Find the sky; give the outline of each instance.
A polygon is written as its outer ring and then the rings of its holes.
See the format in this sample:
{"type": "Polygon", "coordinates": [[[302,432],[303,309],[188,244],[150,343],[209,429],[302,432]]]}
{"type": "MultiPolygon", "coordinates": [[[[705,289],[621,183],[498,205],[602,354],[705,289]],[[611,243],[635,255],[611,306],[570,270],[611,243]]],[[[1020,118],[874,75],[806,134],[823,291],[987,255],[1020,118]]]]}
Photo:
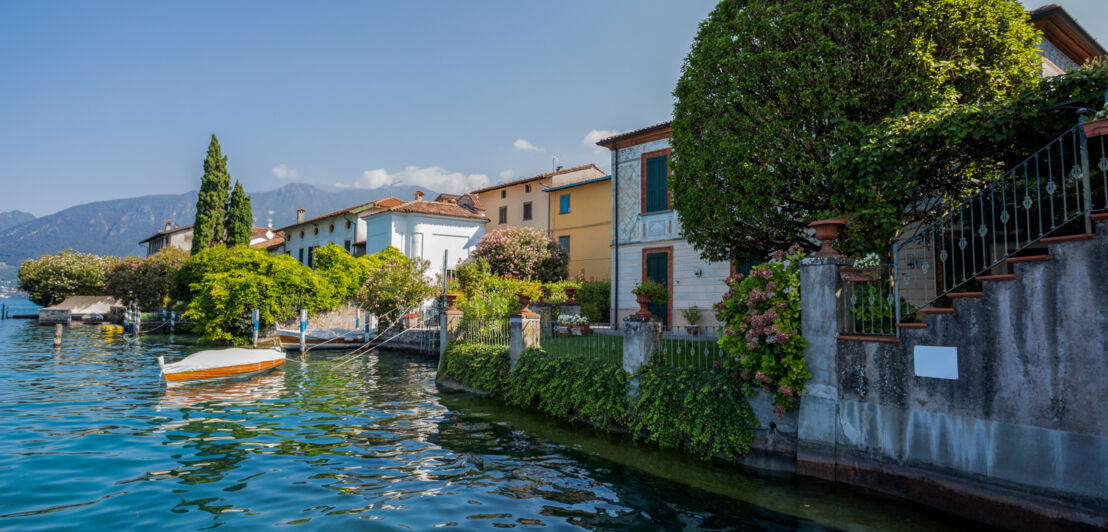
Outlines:
{"type": "MultiPolygon", "coordinates": [[[[177,194],[197,189],[211,133],[218,135],[232,175],[250,191],[269,190],[295,181],[323,186],[372,188],[390,184],[417,184],[443,193],[550,171],[555,164],[567,166],[595,163],[607,172],[609,155],[593,143],[604,136],[670,119],[672,91],[700,21],[710,13],[715,0],[628,0],[352,2],[241,2],[2,2],[0,13],[0,211],[17,209],[41,216],[81,203],[149,194],[177,194]]],[[[1108,45],[1108,0],[1056,0],[1102,43],[1108,45]]]]}

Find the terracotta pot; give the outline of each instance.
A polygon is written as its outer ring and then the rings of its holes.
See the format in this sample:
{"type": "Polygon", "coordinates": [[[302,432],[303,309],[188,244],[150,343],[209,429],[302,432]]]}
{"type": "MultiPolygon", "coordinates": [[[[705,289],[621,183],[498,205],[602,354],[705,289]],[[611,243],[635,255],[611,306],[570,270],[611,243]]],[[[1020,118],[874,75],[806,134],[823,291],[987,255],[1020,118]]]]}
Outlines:
{"type": "Polygon", "coordinates": [[[879,266],[861,267],[841,266],[839,269],[840,277],[843,281],[860,282],[867,282],[879,280],[881,276],[881,269],[879,266]]]}
{"type": "Polygon", "coordinates": [[[635,317],[644,318],[654,317],[653,313],[651,313],[648,307],[651,302],[651,296],[644,294],[636,294],[636,301],[641,308],[631,316],[635,317]]]}
{"type": "Polygon", "coordinates": [[[695,335],[694,336],[699,334],[699,326],[686,326],[686,330],[687,334],[691,335],[695,335]]]}
{"type": "Polygon", "coordinates": [[[446,310],[449,311],[455,311],[459,310],[455,307],[455,303],[458,297],[458,294],[452,293],[445,294],[447,307],[446,310]]]}
{"type": "Polygon", "coordinates": [[[567,297],[566,303],[577,303],[574,300],[574,295],[577,289],[577,288],[569,286],[564,287],[564,291],[567,297]]]}
{"type": "Polygon", "coordinates": [[[820,249],[815,254],[815,256],[821,256],[830,257],[842,255],[834,249],[833,245],[834,241],[838,238],[840,229],[845,225],[844,219],[825,219],[812,222],[807,225],[815,230],[815,238],[820,241],[821,245],[820,249]]]}
{"type": "Polygon", "coordinates": [[[1089,138],[1108,135],[1108,118],[1104,119],[1101,119],[1088,122],[1082,124],[1085,136],[1089,138]]]}
{"type": "Polygon", "coordinates": [[[520,302],[521,306],[520,314],[525,314],[532,313],[532,311],[529,307],[530,301],[531,301],[529,296],[522,294],[517,294],[520,302]]]}

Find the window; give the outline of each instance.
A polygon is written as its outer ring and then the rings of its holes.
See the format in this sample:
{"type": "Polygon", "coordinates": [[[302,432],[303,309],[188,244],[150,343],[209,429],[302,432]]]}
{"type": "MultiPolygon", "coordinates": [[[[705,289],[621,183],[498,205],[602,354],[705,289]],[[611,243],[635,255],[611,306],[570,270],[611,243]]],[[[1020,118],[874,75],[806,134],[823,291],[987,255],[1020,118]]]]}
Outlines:
{"type": "Polygon", "coordinates": [[[568,254],[570,247],[570,236],[562,236],[558,237],[558,243],[568,254]]]}
{"type": "Polygon", "coordinates": [[[352,226],[352,222],[348,220],[346,222],[346,229],[349,230],[350,230],[352,226]]]}
{"type": "Polygon", "coordinates": [[[532,220],[532,202],[525,202],[523,205],[523,220],[532,220]]]}
{"type": "Polygon", "coordinates": [[[302,264],[304,264],[304,249],[302,246],[300,249],[299,247],[298,257],[298,261],[302,264]]]}
{"type": "Polygon", "coordinates": [[[507,206],[500,206],[499,209],[499,218],[498,223],[503,224],[507,224],[507,206]]]}
{"type": "Polygon", "coordinates": [[[314,229],[314,235],[318,236],[319,232],[319,230],[318,226],[315,226],[314,229]]]}
{"type": "Polygon", "coordinates": [[[500,195],[501,199],[507,198],[506,197],[506,190],[501,190],[500,195]]]}
{"type": "Polygon", "coordinates": [[[525,185],[525,193],[530,193],[531,191],[531,185],[527,184],[529,185],[525,185]]]}
{"type": "Polygon", "coordinates": [[[313,246],[308,248],[308,256],[307,265],[310,269],[313,265],[314,261],[314,250],[315,250],[317,246],[313,246]]]}
{"type": "Polygon", "coordinates": [[[299,234],[300,239],[304,239],[305,237],[305,233],[302,229],[299,234]]]}
{"type": "Polygon", "coordinates": [[[644,156],[644,190],[643,212],[647,213],[667,210],[669,206],[669,193],[667,185],[668,169],[666,153],[651,157],[644,156]]]}
{"type": "Polygon", "coordinates": [[[344,247],[348,253],[351,251],[351,240],[347,239],[344,242],[344,247]]]}
{"type": "Polygon", "coordinates": [[[570,212],[570,194],[564,194],[559,197],[560,205],[559,214],[565,214],[570,212]]]}
{"type": "Polygon", "coordinates": [[[334,232],[334,223],[331,223],[329,228],[329,232],[332,233],[334,232]]]}

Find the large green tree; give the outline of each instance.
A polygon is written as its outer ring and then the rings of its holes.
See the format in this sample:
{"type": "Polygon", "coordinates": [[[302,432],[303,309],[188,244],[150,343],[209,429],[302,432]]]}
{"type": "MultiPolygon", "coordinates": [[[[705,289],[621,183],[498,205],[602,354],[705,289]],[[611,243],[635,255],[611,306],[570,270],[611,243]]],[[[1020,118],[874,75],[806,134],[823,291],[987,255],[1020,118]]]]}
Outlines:
{"type": "Polygon", "coordinates": [[[204,170],[196,206],[196,216],[193,228],[192,253],[196,253],[211,246],[225,242],[226,238],[225,221],[227,217],[228,198],[230,185],[230,175],[227,169],[227,158],[223,156],[217,137],[213,133],[204,163],[204,170]]]}
{"type": "MultiPolygon", "coordinates": [[[[848,164],[861,141],[885,118],[956,103],[973,104],[1000,101],[1039,76],[1040,60],[1034,46],[1039,39],[1022,7],[1015,0],[723,0],[701,25],[676,87],[673,132],[673,200],[687,239],[707,257],[722,260],[784,248],[802,239],[805,224],[818,217],[838,213],[859,218],[900,216],[908,207],[933,194],[927,186],[898,188],[916,194],[884,194],[872,186],[901,177],[893,173],[866,175],[866,169],[848,164]]],[[[876,248],[893,236],[883,233],[866,245],[876,248]]]]}
{"type": "Polygon", "coordinates": [[[227,246],[248,245],[250,241],[253,225],[253,218],[250,198],[245,192],[240,183],[236,179],[227,210],[226,226],[227,246]]]}

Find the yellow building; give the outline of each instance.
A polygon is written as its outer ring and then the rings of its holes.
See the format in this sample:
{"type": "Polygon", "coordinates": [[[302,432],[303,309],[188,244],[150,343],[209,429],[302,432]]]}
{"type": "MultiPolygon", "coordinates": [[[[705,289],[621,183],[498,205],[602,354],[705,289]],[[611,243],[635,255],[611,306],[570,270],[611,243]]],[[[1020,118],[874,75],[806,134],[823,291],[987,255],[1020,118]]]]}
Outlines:
{"type": "Polygon", "coordinates": [[[605,175],[595,165],[589,164],[566,169],[559,167],[553,172],[515,180],[472,191],[472,194],[478,195],[491,221],[487,225],[487,232],[518,226],[537,227],[549,234],[551,229],[550,220],[551,215],[550,204],[543,192],[544,188],[555,187],[595,179],[605,175]]]}
{"type": "Polygon", "coordinates": [[[569,252],[568,274],[570,279],[608,280],[611,270],[611,176],[604,176],[587,180],[543,189],[549,198],[550,230],[551,237],[569,252]]]}

